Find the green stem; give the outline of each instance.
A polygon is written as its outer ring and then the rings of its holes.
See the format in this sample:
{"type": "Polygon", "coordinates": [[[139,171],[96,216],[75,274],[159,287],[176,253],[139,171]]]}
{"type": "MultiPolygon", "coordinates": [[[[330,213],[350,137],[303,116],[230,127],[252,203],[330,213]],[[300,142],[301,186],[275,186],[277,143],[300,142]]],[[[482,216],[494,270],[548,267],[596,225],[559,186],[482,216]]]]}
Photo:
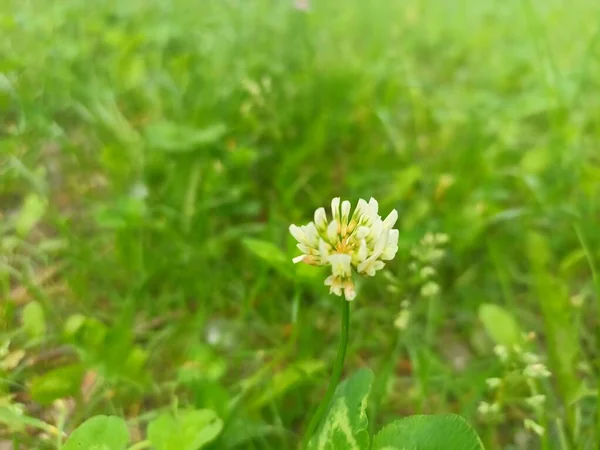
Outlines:
{"type": "MultiPolygon", "coordinates": [[[[579,226],[575,225],[575,231],[586,256],[588,264],[590,268],[595,289],[596,297],[598,304],[598,309],[600,312],[600,279],[593,255],[589,247],[579,226]]],[[[596,413],[596,419],[597,439],[600,443],[600,395],[597,396],[596,413]]],[[[596,328],[596,339],[597,347],[600,348],[600,328],[596,328]]],[[[600,364],[598,356],[595,359],[597,371],[599,369],[600,364]]],[[[600,378],[598,378],[598,385],[597,387],[600,393],[600,378]]]]}
{"type": "Polygon", "coordinates": [[[328,387],[324,397],[317,410],[311,419],[303,437],[302,449],[307,449],[309,440],[315,432],[323,416],[328,409],[336,388],[340,380],[344,363],[348,340],[350,304],[347,300],[341,299],[341,326],[340,341],[337,354],[332,373],[330,378],[328,387]]]}

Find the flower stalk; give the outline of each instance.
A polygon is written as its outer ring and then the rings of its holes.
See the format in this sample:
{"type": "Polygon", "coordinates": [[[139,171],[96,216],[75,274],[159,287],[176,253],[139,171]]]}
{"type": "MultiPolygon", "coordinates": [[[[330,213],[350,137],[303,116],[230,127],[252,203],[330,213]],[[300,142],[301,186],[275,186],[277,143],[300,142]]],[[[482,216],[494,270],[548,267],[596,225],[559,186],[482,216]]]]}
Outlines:
{"type": "Polygon", "coordinates": [[[340,340],[336,358],[330,378],[327,390],[324,397],[315,413],[312,417],[304,434],[302,448],[306,450],[310,439],[317,429],[324,415],[330,407],[330,404],[342,374],[345,358],[348,341],[350,305],[349,301],[340,300],[341,313],[340,334],[340,340]]]}

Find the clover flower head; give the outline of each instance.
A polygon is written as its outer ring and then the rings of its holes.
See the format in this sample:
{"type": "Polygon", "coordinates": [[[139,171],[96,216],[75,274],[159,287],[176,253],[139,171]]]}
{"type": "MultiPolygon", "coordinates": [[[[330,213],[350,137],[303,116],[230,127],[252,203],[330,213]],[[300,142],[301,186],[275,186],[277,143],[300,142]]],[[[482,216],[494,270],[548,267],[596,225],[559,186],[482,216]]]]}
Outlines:
{"type": "Polygon", "coordinates": [[[303,254],[293,259],[294,263],[302,262],[317,266],[330,266],[333,272],[325,281],[325,285],[330,286],[330,293],[340,296],[343,294],[346,300],[350,301],[357,297],[353,279],[353,271],[363,276],[373,276],[385,266],[385,262],[394,258],[398,250],[399,231],[393,228],[399,215],[395,209],[383,220],[378,213],[378,202],[373,198],[368,202],[363,199],[359,200],[351,215],[351,203],[336,197],[331,201],[331,221],[327,216],[325,209],[321,207],[315,211],[314,221],[302,226],[291,225],[289,231],[298,242],[297,246],[303,254]]]}
{"type": "Polygon", "coordinates": [[[547,378],[551,376],[551,373],[544,364],[540,363],[536,363],[528,365],[523,372],[526,378],[536,379],[547,378]]]}

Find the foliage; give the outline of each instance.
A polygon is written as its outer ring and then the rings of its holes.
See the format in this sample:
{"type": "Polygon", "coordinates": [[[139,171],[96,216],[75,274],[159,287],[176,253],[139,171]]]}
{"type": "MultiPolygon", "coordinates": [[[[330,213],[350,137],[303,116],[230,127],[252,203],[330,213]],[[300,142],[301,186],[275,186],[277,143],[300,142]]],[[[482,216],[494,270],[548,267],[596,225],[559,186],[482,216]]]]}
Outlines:
{"type": "Polygon", "coordinates": [[[290,263],[297,252],[287,226],[312,220],[312,211],[332,197],[379,199],[381,211],[398,210],[399,252],[379,279],[359,279],[346,370],[367,366],[374,368],[366,429],[374,442],[383,426],[403,416],[456,413],[473,425],[488,450],[594,448],[600,440],[598,383],[600,379],[599,250],[600,183],[598,83],[600,79],[598,1],[529,0],[525,2],[461,1],[405,1],[313,0],[307,12],[294,6],[294,0],[212,1],[174,0],[86,1],[0,0],[0,447],[58,449],[91,416],[119,416],[127,423],[130,447],[149,448],[148,425],[160,417],[210,409],[224,426],[206,448],[294,449],[319,396],[334,357],[338,316],[323,284],[324,272],[290,263]],[[502,362],[493,349],[518,343],[521,356],[535,352],[552,375],[529,383],[523,363],[502,362]],[[425,236],[448,235],[444,259],[430,261],[425,236]],[[493,420],[482,419],[478,406],[501,399],[502,410],[493,420]],[[525,427],[524,414],[544,428],[543,436],[525,427]],[[543,407],[532,409],[525,401],[543,394],[543,407]],[[502,382],[492,393],[485,380],[501,378],[502,382]]]}
{"type": "Polygon", "coordinates": [[[373,373],[366,369],[362,369],[339,385],[327,415],[317,433],[310,442],[308,450],[340,450],[344,449],[405,450],[484,450],[481,442],[475,432],[461,417],[454,415],[436,416],[416,415],[392,422],[381,429],[374,437],[371,446],[367,426],[367,418],[366,414],[367,402],[373,379],[373,373]]]}

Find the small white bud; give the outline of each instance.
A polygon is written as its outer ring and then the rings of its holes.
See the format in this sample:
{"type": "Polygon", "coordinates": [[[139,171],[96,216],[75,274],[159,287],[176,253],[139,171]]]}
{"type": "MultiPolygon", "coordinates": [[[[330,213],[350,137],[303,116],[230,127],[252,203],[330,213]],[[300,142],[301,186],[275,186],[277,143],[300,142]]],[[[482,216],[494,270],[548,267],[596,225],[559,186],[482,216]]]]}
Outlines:
{"type": "Polygon", "coordinates": [[[403,309],[397,316],[394,322],[394,327],[400,330],[403,330],[407,328],[410,320],[411,314],[411,312],[407,309],[403,309]]]}
{"type": "Polygon", "coordinates": [[[422,279],[426,279],[434,275],[435,275],[435,270],[433,267],[429,266],[424,266],[420,271],[420,276],[422,279]]]}
{"type": "Polygon", "coordinates": [[[528,378],[536,379],[547,378],[551,376],[551,372],[547,369],[545,365],[541,363],[534,363],[536,364],[531,364],[526,367],[523,374],[528,378]]]}
{"type": "Polygon", "coordinates": [[[506,362],[509,358],[509,354],[508,349],[504,346],[499,344],[495,346],[493,350],[496,355],[502,362],[506,362]]]}
{"type": "Polygon", "coordinates": [[[433,281],[429,281],[423,286],[422,287],[420,292],[423,297],[431,297],[437,295],[440,291],[439,285],[433,281]]]}
{"type": "Polygon", "coordinates": [[[530,419],[525,419],[524,421],[524,425],[525,429],[529,431],[533,431],[535,433],[540,436],[544,435],[545,431],[544,427],[534,421],[530,419]]]}
{"type": "Polygon", "coordinates": [[[541,408],[544,404],[546,399],[546,395],[535,395],[530,397],[525,400],[528,405],[535,409],[541,408]]]}
{"type": "Polygon", "coordinates": [[[486,378],[486,383],[490,389],[495,389],[499,387],[501,385],[502,381],[500,378],[488,378],[487,380],[486,378]]]}

